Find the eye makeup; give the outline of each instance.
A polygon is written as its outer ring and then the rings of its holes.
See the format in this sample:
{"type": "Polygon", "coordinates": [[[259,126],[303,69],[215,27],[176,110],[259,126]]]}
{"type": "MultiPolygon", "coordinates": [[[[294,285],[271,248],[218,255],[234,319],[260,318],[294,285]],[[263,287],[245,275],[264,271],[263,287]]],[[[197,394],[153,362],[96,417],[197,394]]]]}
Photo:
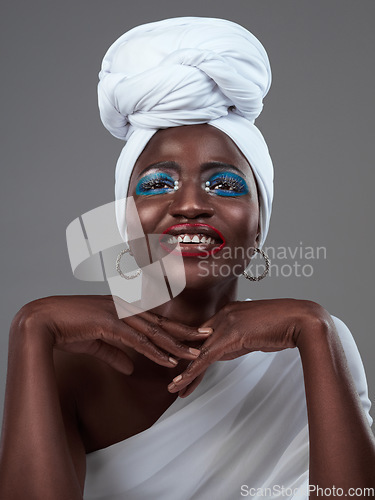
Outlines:
{"type": "Polygon", "coordinates": [[[240,176],[232,172],[218,172],[210,177],[206,182],[205,186],[206,186],[205,190],[209,193],[213,193],[220,196],[241,196],[247,194],[249,191],[246,181],[240,176]]]}
{"type": "Polygon", "coordinates": [[[136,195],[155,195],[162,194],[174,191],[175,183],[175,179],[169,175],[163,172],[155,172],[146,175],[139,180],[136,186],[136,195]]]}
{"type": "MultiPolygon", "coordinates": [[[[231,171],[220,171],[211,175],[205,183],[205,191],[210,194],[215,194],[221,196],[228,196],[232,197],[246,195],[249,191],[247,184],[243,177],[231,171]]],[[[172,192],[178,189],[178,181],[166,172],[151,172],[151,173],[144,175],[138,182],[136,186],[136,194],[148,196],[153,195],[158,195],[172,192]]]]}

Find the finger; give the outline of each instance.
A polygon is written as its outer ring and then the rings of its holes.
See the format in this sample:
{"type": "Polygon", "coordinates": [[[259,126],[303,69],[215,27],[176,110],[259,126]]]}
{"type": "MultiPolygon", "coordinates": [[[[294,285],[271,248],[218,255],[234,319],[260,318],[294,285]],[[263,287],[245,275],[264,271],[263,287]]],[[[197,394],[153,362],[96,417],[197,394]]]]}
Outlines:
{"type": "Polygon", "coordinates": [[[172,354],[177,357],[191,360],[196,358],[201,353],[198,349],[188,346],[171,336],[158,324],[147,320],[141,316],[134,316],[130,318],[127,318],[124,322],[127,326],[127,328],[132,328],[133,331],[137,331],[141,333],[149,339],[151,343],[165,351],[172,354]]]}
{"type": "Polygon", "coordinates": [[[183,340],[203,340],[212,334],[213,330],[211,327],[203,326],[198,328],[189,326],[182,323],[173,321],[161,315],[160,315],[146,311],[132,303],[127,302],[115,295],[105,295],[103,297],[115,303],[118,312],[122,313],[121,318],[124,321],[130,324],[134,323],[133,318],[141,317],[150,322],[156,324],[176,338],[183,340]]]}
{"type": "Polygon", "coordinates": [[[212,334],[213,329],[208,327],[198,328],[189,326],[182,323],[171,320],[163,316],[152,313],[148,311],[142,314],[141,316],[148,321],[156,324],[168,333],[177,339],[186,341],[203,340],[212,334]]]}
{"type": "Polygon", "coordinates": [[[204,377],[205,372],[204,372],[198,376],[193,382],[179,392],[178,396],[182,398],[184,398],[190,395],[198,386],[203,379],[204,377]]]}
{"type": "MultiPolygon", "coordinates": [[[[148,337],[148,336],[139,331],[134,329],[128,325],[126,325],[126,332],[124,332],[124,325],[118,323],[119,328],[114,331],[112,335],[114,340],[120,342],[125,346],[128,346],[147,357],[158,364],[168,367],[173,367],[178,364],[178,360],[169,355],[169,351],[165,352],[152,342],[148,337]]],[[[192,356],[195,358],[198,352],[192,356]]]]}
{"type": "Polygon", "coordinates": [[[189,385],[196,378],[202,374],[208,367],[208,366],[221,357],[214,345],[210,348],[203,345],[201,349],[201,354],[193,361],[189,365],[184,372],[174,378],[172,382],[168,386],[168,391],[172,393],[178,392],[189,385]]]}

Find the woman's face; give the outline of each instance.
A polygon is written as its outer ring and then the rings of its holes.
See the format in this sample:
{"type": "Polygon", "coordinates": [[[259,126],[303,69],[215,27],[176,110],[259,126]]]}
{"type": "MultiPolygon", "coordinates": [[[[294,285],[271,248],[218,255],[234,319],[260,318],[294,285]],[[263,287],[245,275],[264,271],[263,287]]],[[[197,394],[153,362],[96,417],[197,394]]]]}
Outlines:
{"type": "MultiPolygon", "coordinates": [[[[226,134],[211,126],[205,124],[170,128],[158,131],[151,139],[135,164],[129,185],[128,196],[133,196],[145,235],[158,233],[162,235],[157,241],[157,248],[152,250],[154,257],[161,258],[176,250],[178,240],[185,267],[187,287],[211,287],[225,280],[234,280],[247,265],[259,235],[259,210],[256,184],[250,165],[235,144],[226,134]]],[[[130,244],[136,257],[139,252],[130,244]]]]}

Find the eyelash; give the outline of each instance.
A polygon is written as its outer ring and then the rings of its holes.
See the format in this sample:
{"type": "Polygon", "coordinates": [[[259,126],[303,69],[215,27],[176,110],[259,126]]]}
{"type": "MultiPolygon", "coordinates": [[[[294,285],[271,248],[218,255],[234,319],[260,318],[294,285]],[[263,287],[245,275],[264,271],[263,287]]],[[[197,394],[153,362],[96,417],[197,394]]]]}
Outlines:
{"type": "Polygon", "coordinates": [[[236,174],[230,173],[220,173],[216,174],[209,179],[210,184],[209,187],[209,191],[221,196],[239,196],[244,195],[248,193],[248,188],[246,183],[244,179],[236,174]]]}
{"type": "MultiPolygon", "coordinates": [[[[248,193],[248,188],[245,180],[241,177],[233,173],[227,172],[223,173],[217,173],[209,178],[210,185],[207,191],[220,196],[240,196],[248,193]]],[[[136,195],[155,195],[162,194],[174,191],[174,186],[175,180],[166,173],[156,173],[148,174],[139,181],[136,187],[136,195]]]]}
{"type": "Polygon", "coordinates": [[[136,195],[153,195],[162,194],[170,191],[174,191],[174,184],[175,180],[170,176],[166,174],[162,173],[155,173],[144,176],[138,183],[136,187],[136,195]]]}

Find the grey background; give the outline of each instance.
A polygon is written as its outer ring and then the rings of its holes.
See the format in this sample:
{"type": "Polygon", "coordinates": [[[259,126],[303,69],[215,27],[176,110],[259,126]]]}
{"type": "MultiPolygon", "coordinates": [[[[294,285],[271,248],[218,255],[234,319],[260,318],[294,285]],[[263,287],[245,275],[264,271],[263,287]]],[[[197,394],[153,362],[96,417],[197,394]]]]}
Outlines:
{"type": "Polygon", "coordinates": [[[1,279],[2,285],[0,347],[0,402],[4,393],[8,330],[13,315],[26,302],[45,295],[110,293],[107,285],[77,281],[72,275],[65,242],[65,227],[80,214],[112,200],[114,167],[122,146],[121,140],[113,139],[100,123],[96,101],[97,75],[104,52],[118,36],[135,25],[168,17],[191,15],[222,17],[238,22],[258,36],[268,51],[273,72],[273,83],[258,124],[268,143],[275,164],[276,190],[272,223],[266,246],[323,246],[327,248],[327,259],[300,262],[314,265],[313,277],[271,277],[258,284],[242,280],[241,295],[252,297],[295,297],[315,300],[346,322],[355,338],[362,355],[368,378],[371,398],[375,400],[374,339],[372,319],[374,270],[372,263],[374,242],[373,216],[374,212],[374,67],[373,60],[375,3],[371,0],[273,0],[190,1],[185,3],[173,0],[132,2],[121,0],[91,1],[3,1],[0,20],[1,51],[1,279]]]}

